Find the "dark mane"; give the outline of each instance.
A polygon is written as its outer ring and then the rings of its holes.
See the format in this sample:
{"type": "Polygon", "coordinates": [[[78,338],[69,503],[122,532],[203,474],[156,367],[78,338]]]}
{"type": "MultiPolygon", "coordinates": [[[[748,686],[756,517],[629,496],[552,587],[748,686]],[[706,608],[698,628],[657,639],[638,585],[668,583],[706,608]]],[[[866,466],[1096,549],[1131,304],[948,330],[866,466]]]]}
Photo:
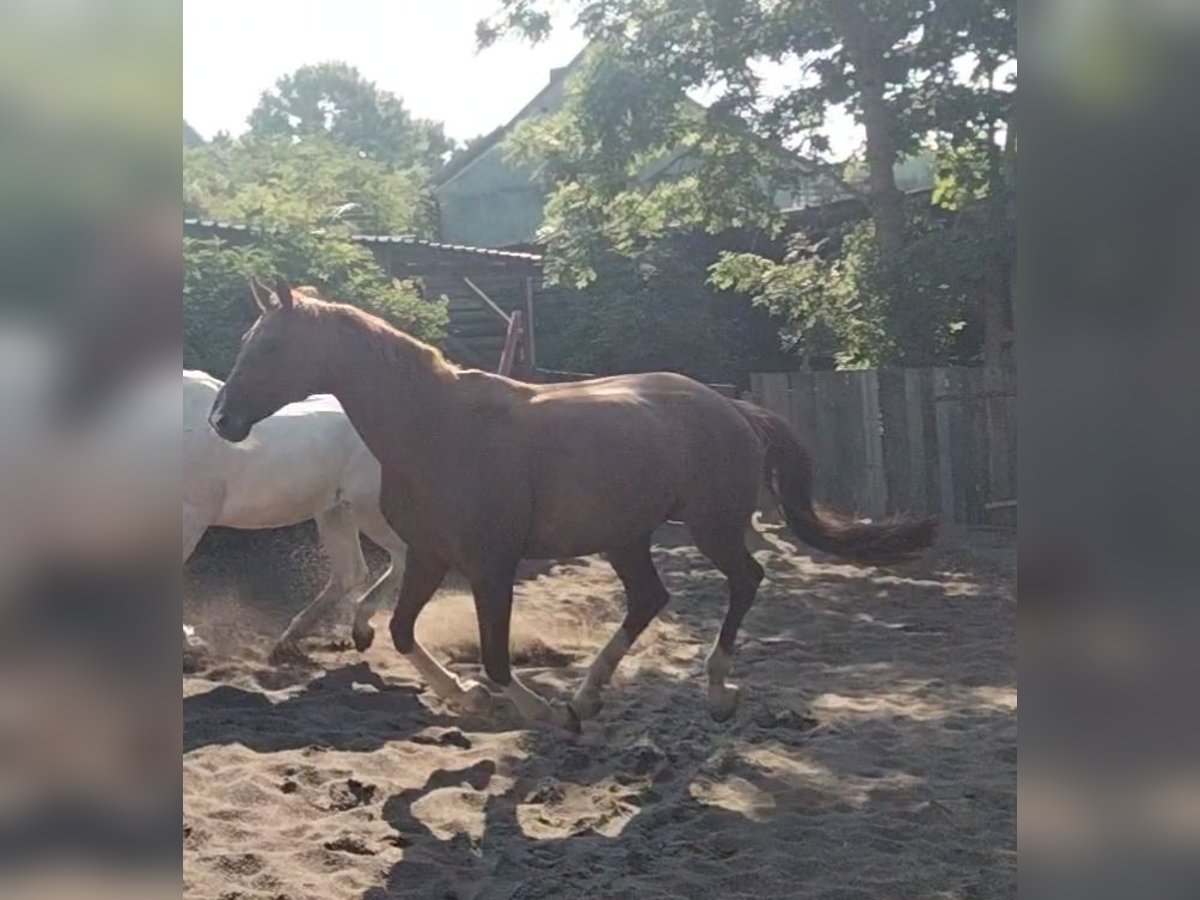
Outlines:
{"type": "Polygon", "coordinates": [[[319,321],[325,321],[353,333],[357,339],[367,345],[364,349],[403,365],[407,369],[419,368],[438,376],[449,376],[457,373],[460,369],[448,361],[440,350],[396,328],[381,318],[348,303],[323,300],[314,292],[306,291],[294,298],[295,306],[319,321]]]}

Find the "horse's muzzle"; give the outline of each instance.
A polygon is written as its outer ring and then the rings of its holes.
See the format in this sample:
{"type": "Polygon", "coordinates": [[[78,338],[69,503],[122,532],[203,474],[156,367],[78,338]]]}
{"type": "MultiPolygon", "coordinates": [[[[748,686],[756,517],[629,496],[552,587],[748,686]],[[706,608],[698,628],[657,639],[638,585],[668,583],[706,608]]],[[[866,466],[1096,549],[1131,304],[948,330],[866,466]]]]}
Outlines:
{"type": "Polygon", "coordinates": [[[251,427],[248,423],[232,418],[221,409],[214,409],[209,417],[209,424],[217,435],[228,442],[237,443],[245,440],[249,435],[251,427]]]}

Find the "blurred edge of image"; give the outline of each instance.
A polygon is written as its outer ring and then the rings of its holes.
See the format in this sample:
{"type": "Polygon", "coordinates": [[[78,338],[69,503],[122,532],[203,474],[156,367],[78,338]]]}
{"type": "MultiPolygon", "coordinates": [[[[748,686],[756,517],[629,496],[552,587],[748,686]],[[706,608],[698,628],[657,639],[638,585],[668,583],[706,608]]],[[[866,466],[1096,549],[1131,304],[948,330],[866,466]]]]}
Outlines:
{"type": "MultiPolygon", "coordinates": [[[[46,3],[28,0],[0,4],[0,684],[0,894],[11,897],[87,896],[169,896],[178,885],[180,794],[178,483],[180,312],[180,5],[141,0],[46,3]],[[162,415],[149,422],[127,418],[139,391],[162,403],[162,415]]],[[[1180,0],[1132,4],[1059,0],[1021,9],[1021,56],[1034,87],[1022,100],[1022,137],[1032,142],[1021,182],[1020,342],[1026,442],[1022,475],[1021,648],[1025,703],[1021,764],[1022,887],[1037,896],[1172,896],[1197,881],[1195,843],[1200,837],[1200,755],[1196,751],[1195,577],[1188,567],[1197,536],[1195,346],[1200,314],[1195,295],[1200,199],[1200,7],[1180,0]]]]}
{"type": "Polygon", "coordinates": [[[178,678],[179,582],[179,390],[181,258],[180,171],[180,4],[138,0],[49,3],[0,3],[0,463],[0,895],[7,897],[163,897],[178,891],[181,810],[178,678]]]}
{"type": "Polygon", "coordinates": [[[1200,187],[1195,166],[1200,154],[1200,7],[1193,3],[1060,2],[1021,7],[1020,54],[1029,89],[1021,99],[1025,166],[1020,185],[1020,321],[1023,447],[1021,451],[1020,650],[1022,702],[1019,809],[1022,895],[1053,897],[1191,896],[1198,881],[1196,845],[1200,838],[1200,768],[1195,718],[1200,671],[1193,643],[1197,621],[1195,576],[1190,563],[1200,531],[1195,463],[1200,433],[1194,346],[1200,320],[1196,298],[1200,187]]]}

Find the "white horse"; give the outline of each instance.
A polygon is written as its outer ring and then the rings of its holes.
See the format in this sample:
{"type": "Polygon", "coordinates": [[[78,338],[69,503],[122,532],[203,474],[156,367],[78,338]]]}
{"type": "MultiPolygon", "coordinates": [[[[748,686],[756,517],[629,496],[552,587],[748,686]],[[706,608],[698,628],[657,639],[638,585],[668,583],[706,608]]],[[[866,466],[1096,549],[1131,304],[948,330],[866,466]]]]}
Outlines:
{"type": "MultiPolygon", "coordinates": [[[[379,508],[380,467],[334,398],[318,395],[289,405],[256,425],[248,441],[234,445],[216,436],[207,419],[223,382],[203,372],[183,371],[183,562],[187,561],[207,528],[214,525],[242,529],[280,528],[313,519],[331,567],[330,579],[317,596],[293,619],[270,654],[274,663],[299,656],[298,640],[345,597],[359,595],[355,610],[355,626],[365,627],[381,598],[396,595],[402,575],[406,546],[386,522],[379,508]],[[389,554],[391,562],[384,574],[372,585],[359,540],[360,531],[389,554]]],[[[202,645],[185,630],[185,654],[202,645]]]]}

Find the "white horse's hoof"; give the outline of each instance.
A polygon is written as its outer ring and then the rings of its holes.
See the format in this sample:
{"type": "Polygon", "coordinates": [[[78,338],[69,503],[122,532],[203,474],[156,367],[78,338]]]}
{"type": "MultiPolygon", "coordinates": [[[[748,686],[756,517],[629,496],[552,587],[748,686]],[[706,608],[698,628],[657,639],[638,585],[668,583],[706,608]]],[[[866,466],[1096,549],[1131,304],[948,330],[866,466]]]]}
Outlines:
{"type": "Polygon", "coordinates": [[[206,642],[195,633],[195,628],[184,624],[183,631],[184,645],[185,649],[203,652],[208,649],[206,642]]]}
{"type": "Polygon", "coordinates": [[[603,700],[599,691],[589,691],[579,690],[573,697],[570,703],[570,707],[578,718],[585,721],[595,718],[603,707],[603,700]]]}
{"type": "Polygon", "coordinates": [[[461,692],[456,703],[466,712],[473,714],[480,714],[488,712],[491,708],[493,699],[489,690],[480,683],[472,680],[461,682],[461,692]]]}
{"type": "Polygon", "coordinates": [[[368,624],[361,624],[355,623],[352,629],[352,640],[355,647],[359,653],[363,653],[372,646],[375,635],[375,631],[373,627],[368,624]]]}
{"type": "Polygon", "coordinates": [[[717,722],[723,722],[731,719],[737,708],[740,697],[740,689],[735,685],[725,685],[721,686],[709,686],[709,709],[711,717],[717,722]]]}

